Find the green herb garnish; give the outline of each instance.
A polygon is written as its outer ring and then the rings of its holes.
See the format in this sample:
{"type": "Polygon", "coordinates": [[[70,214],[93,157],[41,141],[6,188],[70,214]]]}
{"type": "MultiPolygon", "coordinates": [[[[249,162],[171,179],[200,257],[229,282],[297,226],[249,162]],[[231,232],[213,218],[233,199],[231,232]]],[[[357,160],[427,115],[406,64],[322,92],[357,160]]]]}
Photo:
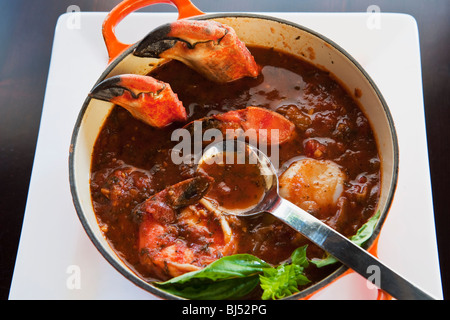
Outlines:
{"type": "Polygon", "coordinates": [[[306,254],[306,245],[295,250],[291,257],[292,263],[290,264],[283,264],[275,268],[268,268],[264,269],[264,274],[260,275],[261,287],[263,290],[262,300],[275,299],[280,299],[291,295],[299,291],[298,286],[308,284],[310,281],[304,274],[304,270],[309,264],[306,254]]]}
{"type": "Polygon", "coordinates": [[[306,257],[306,246],[295,250],[291,257],[292,263],[281,265],[275,268],[262,260],[250,254],[240,254],[224,257],[212,263],[201,270],[187,273],[164,282],[155,282],[154,285],[167,292],[184,298],[202,300],[207,299],[211,300],[238,299],[250,293],[260,284],[264,292],[262,299],[275,299],[284,297],[298,291],[298,285],[307,284],[309,281],[303,273],[303,269],[308,266],[308,260],[306,257]]]}
{"type": "Polygon", "coordinates": [[[259,275],[266,268],[272,268],[269,264],[258,258],[249,254],[236,254],[238,255],[226,256],[212,263],[203,269],[198,271],[193,271],[171,279],[165,282],[159,282],[153,283],[158,287],[169,293],[188,299],[197,299],[201,300],[206,299],[215,299],[219,300],[228,299],[236,299],[244,296],[252,291],[259,283],[259,275]]]}

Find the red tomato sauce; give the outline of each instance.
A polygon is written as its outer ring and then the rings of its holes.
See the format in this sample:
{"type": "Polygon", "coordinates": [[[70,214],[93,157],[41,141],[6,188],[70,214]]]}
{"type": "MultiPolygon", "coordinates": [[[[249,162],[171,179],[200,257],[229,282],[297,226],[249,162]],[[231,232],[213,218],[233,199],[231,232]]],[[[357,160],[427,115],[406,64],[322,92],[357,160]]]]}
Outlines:
{"type": "MultiPolygon", "coordinates": [[[[188,122],[211,115],[252,106],[267,108],[284,116],[295,124],[296,137],[281,145],[279,151],[280,165],[287,164],[298,156],[331,160],[338,164],[348,177],[337,205],[325,209],[320,214],[320,218],[346,236],[352,236],[373,214],[378,202],[380,183],[380,162],[376,142],[369,122],[356,101],[329,73],[293,56],[269,49],[249,47],[258,64],[262,66],[262,74],[256,78],[246,78],[230,83],[219,85],[209,81],[179,62],[171,61],[159,67],[150,74],[154,77],[169,83],[187,110],[188,122]]],[[[171,150],[178,143],[170,140],[173,131],[186,123],[176,123],[160,129],[153,128],[135,119],[124,109],[116,106],[109,115],[97,139],[92,159],[91,194],[97,218],[106,238],[124,261],[144,278],[153,278],[140,264],[138,245],[138,223],[132,213],[133,208],[166,187],[195,176],[196,168],[187,164],[176,165],[171,160],[171,150]]],[[[233,230],[239,234],[239,252],[250,253],[272,264],[278,264],[288,259],[293,251],[300,246],[309,243],[305,238],[270,215],[263,215],[258,217],[240,218],[240,225],[233,230]]],[[[251,176],[253,168],[247,167],[231,169],[227,167],[216,167],[205,170],[216,178],[215,189],[210,196],[225,205],[250,205],[259,198],[260,190],[256,179],[237,179],[236,176],[251,176]],[[246,190],[248,204],[239,197],[239,192],[230,192],[235,189],[246,190]]],[[[314,284],[338,267],[336,266],[318,269],[313,266],[305,271],[314,284]]],[[[323,252],[311,243],[307,250],[309,258],[322,256],[323,252]]]]}

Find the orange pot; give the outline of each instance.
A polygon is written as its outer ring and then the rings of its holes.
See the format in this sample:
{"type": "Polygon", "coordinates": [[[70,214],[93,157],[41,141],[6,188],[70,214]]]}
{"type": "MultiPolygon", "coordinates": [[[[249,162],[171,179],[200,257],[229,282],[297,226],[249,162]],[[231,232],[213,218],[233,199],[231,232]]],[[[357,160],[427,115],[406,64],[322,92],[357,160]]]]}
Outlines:
{"type": "MultiPolygon", "coordinates": [[[[179,18],[202,19],[211,19],[232,26],[241,40],[248,45],[255,45],[274,48],[294,55],[330,72],[351,92],[357,92],[360,104],[371,124],[377,141],[381,160],[382,173],[380,199],[377,210],[381,210],[381,215],[373,235],[363,246],[376,256],[377,239],[393,199],[397,183],[398,167],[398,146],[395,128],[389,109],[382,95],[372,80],[355,59],[335,43],[314,31],[294,23],[269,16],[252,14],[205,14],[188,0],[125,0],[112,10],[104,22],[102,30],[109,56],[110,62],[106,69],[100,77],[98,82],[114,75],[126,73],[147,74],[157,65],[159,59],[134,57],[131,53],[137,44],[130,45],[124,44],[117,40],[114,31],[116,25],[131,12],[155,3],[167,3],[175,5],[179,12],[179,18]]],[[[69,159],[70,184],[75,207],[82,224],[93,243],[105,258],[124,276],[138,286],[161,298],[168,299],[178,299],[178,297],[168,294],[142,279],[125,264],[109,245],[99,228],[91,200],[89,179],[90,175],[91,157],[95,141],[104,121],[113,107],[112,103],[100,101],[87,97],[85,101],[74,128],[69,159]]],[[[347,267],[342,266],[326,278],[303,291],[288,298],[290,299],[307,299],[339,278],[351,272],[347,267]]],[[[388,295],[380,292],[379,299],[390,299],[388,295]]]]}

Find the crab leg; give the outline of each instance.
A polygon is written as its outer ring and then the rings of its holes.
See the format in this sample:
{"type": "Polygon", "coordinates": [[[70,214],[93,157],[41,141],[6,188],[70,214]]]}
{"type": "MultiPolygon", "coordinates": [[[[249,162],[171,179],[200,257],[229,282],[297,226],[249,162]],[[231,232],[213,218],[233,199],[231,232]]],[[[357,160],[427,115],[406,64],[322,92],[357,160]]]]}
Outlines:
{"type": "Polygon", "coordinates": [[[105,80],[100,83],[93,89],[89,95],[93,98],[114,103],[123,107],[129,111],[134,117],[152,126],[160,128],[168,125],[173,122],[180,121],[186,121],[187,117],[186,111],[181,102],[171,88],[169,84],[155,79],[149,76],[130,74],[125,74],[112,77],[105,80]]]}
{"type": "Polygon", "coordinates": [[[141,265],[154,275],[160,279],[165,279],[183,274],[190,271],[198,270],[221,257],[235,252],[237,247],[237,240],[234,236],[225,217],[217,217],[215,213],[209,211],[198,202],[208,191],[214,178],[204,175],[200,175],[169,187],[161,191],[141,204],[133,211],[139,224],[138,252],[141,265]]]}
{"type": "Polygon", "coordinates": [[[179,20],[175,22],[161,26],[150,33],[139,43],[133,54],[140,57],[167,58],[178,60],[200,73],[211,80],[220,83],[224,83],[236,80],[247,76],[252,77],[258,76],[260,72],[260,68],[256,63],[253,57],[242,41],[240,41],[232,27],[213,21],[179,20]]]}
{"type": "MultiPolygon", "coordinates": [[[[219,114],[204,118],[196,121],[201,121],[202,131],[204,132],[209,129],[218,129],[224,135],[239,133],[239,130],[242,130],[244,134],[251,139],[254,133],[259,144],[273,145],[285,143],[292,138],[296,126],[290,121],[279,113],[263,108],[250,106],[244,109],[219,114]]],[[[188,124],[184,127],[192,133],[194,129],[195,121],[188,124]]]]}

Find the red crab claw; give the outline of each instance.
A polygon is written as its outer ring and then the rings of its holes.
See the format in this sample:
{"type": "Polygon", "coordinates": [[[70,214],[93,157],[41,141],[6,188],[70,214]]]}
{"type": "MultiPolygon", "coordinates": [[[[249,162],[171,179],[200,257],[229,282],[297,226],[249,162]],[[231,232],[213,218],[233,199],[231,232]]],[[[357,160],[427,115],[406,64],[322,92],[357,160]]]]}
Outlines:
{"type": "Polygon", "coordinates": [[[105,80],[100,83],[93,89],[89,95],[93,98],[114,103],[126,109],[136,118],[152,126],[160,128],[177,121],[186,121],[187,117],[186,110],[177,96],[172,90],[169,84],[157,80],[151,77],[147,76],[131,74],[125,74],[112,77],[105,80]]]}
{"type": "MultiPolygon", "coordinates": [[[[221,131],[223,135],[227,135],[227,130],[232,130],[231,133],[235,132],[239,129],[243,130],[245,135],[250,138],[255,134],[258,142],[270,145],[282,144],[291,139],[295,130],[295,125],[290,121],[279,113],[263,108],[251,106],[243,109],[224,113],[201,119],[196,121],[201,121],[203,131],[210,129],[217,129],[221,131]]],[[[194,121],[183,127],[193,132],[194,127],[194,121]]]]}
{"type": "Polygon", "coordinates": [[[212,177],[205,175],[200,175],[168,187],[151,197],[134,209],[135,213],[138,217],[144,214],[151,214],[155,220],[162,224],[173,223],[176,221],[176,210],[180,208],[185,207],[198,202],[208,191],[214,180],[212,177]]]}
{"type": "Polygon", "coordinates": [[[161,26],[150,33],[139,43],[133,54],[140,57],[167,58],[178,60],[200,73],[211,80],[220,83],[224,83],[236,80],[245,77],[257,77],[260,72],[260,68],[256,63],[253,57],[242,41],[240,41],[232,27],[213,21],[179,20],[175,22],[161,26]]]}

